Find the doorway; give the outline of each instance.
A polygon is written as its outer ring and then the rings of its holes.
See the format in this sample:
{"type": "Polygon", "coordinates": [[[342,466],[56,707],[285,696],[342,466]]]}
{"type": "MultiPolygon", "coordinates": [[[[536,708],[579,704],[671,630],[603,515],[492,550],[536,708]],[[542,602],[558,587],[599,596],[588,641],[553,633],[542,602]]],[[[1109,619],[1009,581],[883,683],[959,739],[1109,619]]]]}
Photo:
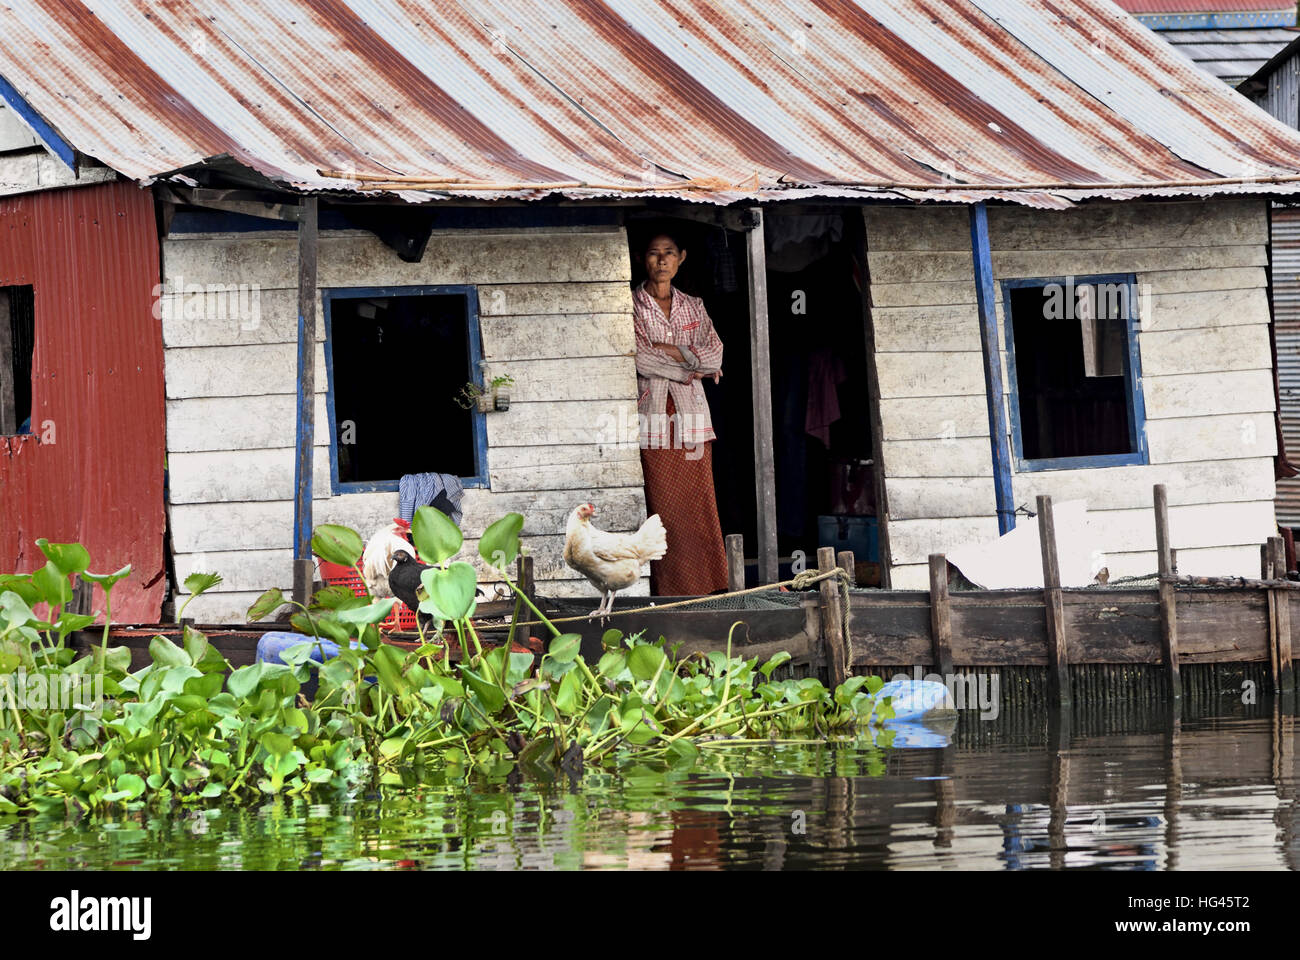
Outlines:
{"type": "MultiPolygon", "coordinates": [[[[879,582],[872,429],[861,279],[865,272],[856,255],[863,248],[864,229],[856,208],[800,208],[796,211],[765,210],[765,221],[778,543],[781,579],[789,578],[795,566],[815,567],[818,546],[854,550],[861,585],[879,582]]],[[[640,253],[654,232],[671,232],[688,252],[673,285],[702,299],[724,347],[722,382],[703,381],[717,440],[713,444],[713,468],[720,523],[724,534],[741,533],[745,539],[748,585],[757,584],[757,532],[748,275],[744,233],[685,219],[660,217],[629,222],[634,288],[645,278],[640,253]]]]}

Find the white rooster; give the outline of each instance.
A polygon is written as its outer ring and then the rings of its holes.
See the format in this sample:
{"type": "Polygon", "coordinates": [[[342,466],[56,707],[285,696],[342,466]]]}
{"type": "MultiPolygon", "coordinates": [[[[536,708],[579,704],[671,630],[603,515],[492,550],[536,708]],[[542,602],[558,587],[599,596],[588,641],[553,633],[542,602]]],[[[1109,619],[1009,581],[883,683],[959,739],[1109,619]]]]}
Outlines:
{"type": "Polygon", "coordinates": [[[592,503],[584,503],[575,508],[568,519],[563,557],[568,566],[585,576],[602,594],[601,604],[590,616],[603,616],[611,611],[615,592],[630,586],[638,580],[643,563],[664,557],[667,551],[666,532],[658,514],[650,516],[635,533],[612,533],[598,529],[590,523],[596,509],[592,503]]]}
{"type": "Polygon", "coordinates": [[[372,598],[381,599],[394,596],[389,583],[389,577],[395,562],[394,555],[405,552],[418,560],[415,549],[402,535],[410,526],[403,521],[395,520],[392,524],[382,527],[373,534],[365,546],[362,557],[362,569],[363,579],[372,598]]]}

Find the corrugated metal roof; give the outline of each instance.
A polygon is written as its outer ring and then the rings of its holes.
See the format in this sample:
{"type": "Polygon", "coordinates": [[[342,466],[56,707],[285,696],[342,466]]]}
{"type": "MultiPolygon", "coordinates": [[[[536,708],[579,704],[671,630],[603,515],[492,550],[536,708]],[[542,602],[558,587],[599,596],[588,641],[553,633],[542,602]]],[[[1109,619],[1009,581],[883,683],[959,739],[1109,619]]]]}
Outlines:
{"type": "Polygon", "coordinates": [[[1159,36],[1202,70],[1233,86],[1253,75],[1279,52],[1300,36],[1299,29],[1278,27],[1263,29],[1166,31],[1159,36]]]}
{"type": "MultiPolygon", "coordinates": [[[[0,74],[77,149],[142,182],[222,155],[295,189],[361,188],[317,173],[320,168],[503,184],[564,183],[660,186],[669,194],[724,203],[757,193],[761,197],[840,195],[846,190],[962,202],[1006,195],[1007,184],[1050,184],[1039,192],[1015,194],[1018,201],[1055,206],[1080,197],[1239,192],[1296,193],[1300,184],[1262,184],[1257,178],[1300,175],[1300,137],[1195,69],[1119,8],[1104,0],[899,0],[858,4],[847,0],[736,0],[723,6],[701,0],[569,0],[522,4],[512,0],[462,0],[433,6],[419,0],[201,0],[161,4],[148,0],[11,0],[0,8],[0,74]],[[688,190],[681,180],[719,178],[734,189],[688,190]],[[1246,185],[1199,185],[1196,180],[1253,177],[1246,185]],[[1147,188],[1152,181],[1193,181],[1191,186],[1147,188]]],[[[536,196],[555,191],[492,188],[474,196],[536,196]]],[[[618,191],[568,187],[570,196],[598,196],[618,191]]]]}

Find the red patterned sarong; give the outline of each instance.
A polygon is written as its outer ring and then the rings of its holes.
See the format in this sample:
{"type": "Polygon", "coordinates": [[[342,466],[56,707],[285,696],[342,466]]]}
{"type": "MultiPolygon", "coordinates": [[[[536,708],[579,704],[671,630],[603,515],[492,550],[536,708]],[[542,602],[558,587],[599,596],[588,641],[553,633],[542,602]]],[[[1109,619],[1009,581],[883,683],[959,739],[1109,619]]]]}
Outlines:
{"type": "MultiPolygon", "coordinates": [[[[726,560],[716,501],[712,469],[711,443],[703,442],[691,448],[641,449],[648,515],[659,514],[666,530],[668,548],[664,559],[651,562],[652,592],[659,596],[704,595],[728,587],[726,560]]],[[[674,412],[674,404],[669,396],[666,412],[670,419],[674,412]]]]}

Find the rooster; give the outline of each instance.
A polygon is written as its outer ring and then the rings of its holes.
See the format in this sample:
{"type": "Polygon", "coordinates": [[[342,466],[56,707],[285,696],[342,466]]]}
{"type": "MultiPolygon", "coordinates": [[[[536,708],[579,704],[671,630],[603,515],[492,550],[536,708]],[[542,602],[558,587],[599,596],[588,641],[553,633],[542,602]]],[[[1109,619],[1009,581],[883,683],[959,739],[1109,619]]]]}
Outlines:
{"type": "Polygon", "coordinates": [[[581,574],[602,593],[601,605],[590,616],[604,616],[612,610],[614,592],[630,586],[638,580],[643,563],[662,558],[667,552],[666,531],[658,515],[651,515],[634,534],[610,533],[592,526],[591,521],[596,509],[592,503],[584,503],[575,508],[568,518],[563,556],[567,565],[581,574]]]}
{"type": "Polygon", "coordinates": [[[404,553],[415,559],[415,548],[403,536],[409,528],[409,522],[395,519],[392,524],[378,529],[366,544],[362,556],[362,576],[371,598],[380,599],[394,596],[389,584],[389,577],[398,554],[404,553]]]}
{"type": "Polygon", "coordinates": [[[387,584],[390,596],[394,596],[415,613],[423,631],[429,634],[434,617],[418,611],[421,600],[422,586],[421,576],[424,570],[429,569],[428,565],[421,563],[412,553],[395,552],[391,569],[387,577],[387,584]]]}

